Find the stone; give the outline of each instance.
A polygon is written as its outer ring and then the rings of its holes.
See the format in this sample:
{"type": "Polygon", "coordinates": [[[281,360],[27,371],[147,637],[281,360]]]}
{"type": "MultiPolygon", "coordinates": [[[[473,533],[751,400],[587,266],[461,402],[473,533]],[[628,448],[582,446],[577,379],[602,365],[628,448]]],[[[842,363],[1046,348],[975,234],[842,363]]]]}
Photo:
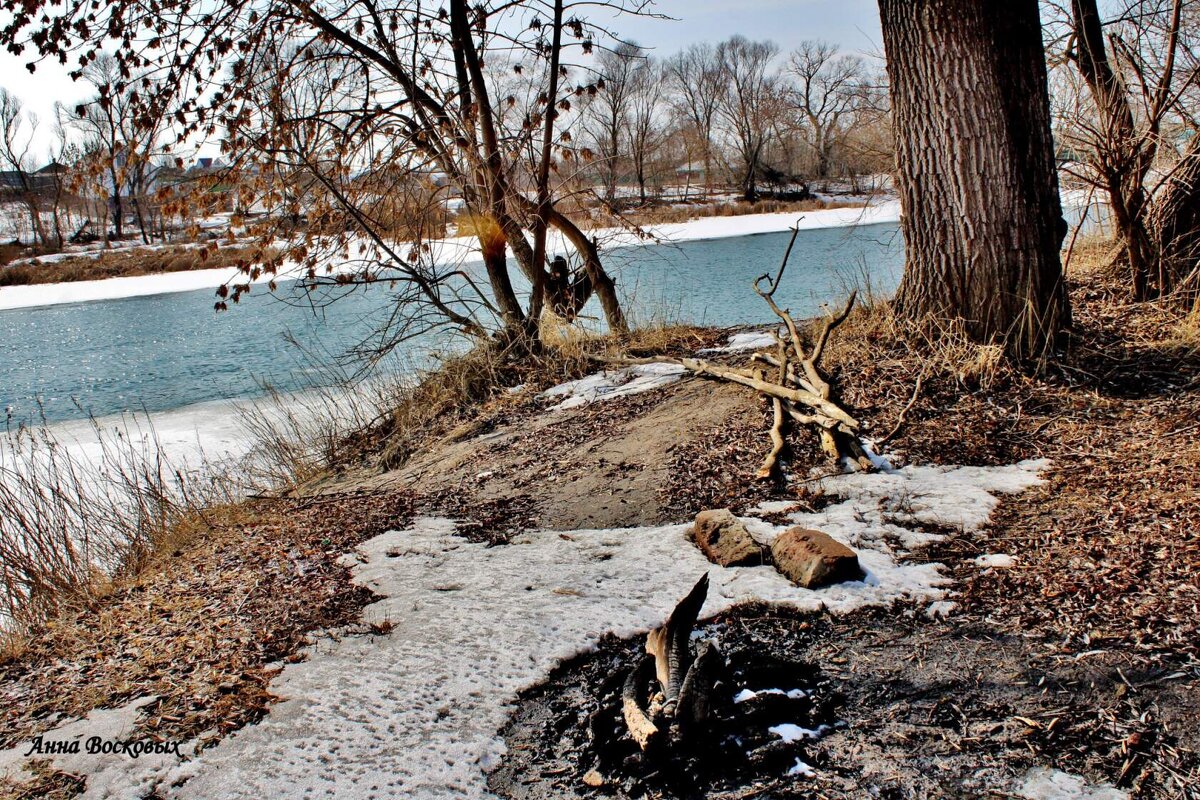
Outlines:
{"type": "Polygon", "coordinates": [[[752,537],[744,525],[727,509],[704,510],[697,515],[692,531],[692,536],[698,547],[711,562],[725,567],[769,564],[769,551],[752,537]]]}
{"type": "Polygon", "coordinates": [[[823,532],[796,526],[789,529],[775,539],[771,547],[772,556],[778,570],[796,584],[805,588],[814,589],[840,582],[859,580],[864,577],[857,555],[853,550],[823,532]]]}
{"type": "Polygon", "coordinates": [[[598,788],[608,784],[606,778],[596,769],[590,769],[583,777],[582,782],[589,787],[598,788]]]}

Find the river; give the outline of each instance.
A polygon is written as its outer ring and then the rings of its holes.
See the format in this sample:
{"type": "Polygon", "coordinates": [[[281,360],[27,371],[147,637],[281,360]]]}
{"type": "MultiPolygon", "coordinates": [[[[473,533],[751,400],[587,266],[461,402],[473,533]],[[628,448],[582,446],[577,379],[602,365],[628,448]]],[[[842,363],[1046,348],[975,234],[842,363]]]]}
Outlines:
{"type": "MultiPolygon", "coordinates": [[[[215,313],[211,289],[0,311],[0,335],[5,343],[0,362],[0,400],[12,424],[44,417],[49,422],[108,416],[127,411],[161,412],[216,401],[254,397],[266,382],[287,393],[329,383],[357,366],[351,354],[387,317],[393,306],[392,294],[382,285],[351,293],[328,305],[313,307],[292,283],[282,283],[274,295],[259,287],[226,313],[215,313]]],[[[790,233],[773,233],[739,237],[615,248],[605,254],[633,321],[675,321],[724,326],[770,322],[770,312],[750,288],[754,278],[777,268],[790,233]]],[[[898,280],[903,258],[902,240],[894,223],[800,231],[778,298],[800,317],[817,313],[821,303],[837,299],[868,278],[875,291],[890,293],[898,280]]],[[[389,358],[390,369],[408,369],[428,364],[432,353],[462,346],[445,332],[411,341],[389,358]]],[[[599,314],[594,302],[585,312],[599,314]]]]}

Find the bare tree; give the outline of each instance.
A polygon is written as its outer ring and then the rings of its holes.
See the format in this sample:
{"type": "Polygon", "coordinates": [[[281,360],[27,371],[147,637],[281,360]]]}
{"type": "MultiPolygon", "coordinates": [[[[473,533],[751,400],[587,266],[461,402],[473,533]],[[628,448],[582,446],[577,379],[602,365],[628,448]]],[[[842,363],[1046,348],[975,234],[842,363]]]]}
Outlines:
{"type": "Polygon", "coordinates": [[[1066,229],[1059,202],[1039,10],[1036,0],[1013,2],[962,0],[879,0],[896,130],[898,187],[902,204],[907,263],[894,305],[904,317],[960,325],[974,341],[1002,344],[1019,359],[1044,356],[1068,320],[1069,309],[1058,252],[1066,229]]]}
{"type": "MultiPolygon", "coordinates": [[[[297,264],[313,289],[383,283],[396,291],[396,321],[385,348],[431,325],[451,325],[477,338],[496,332],[502,341],[535,340],[544,306],[573,319],[592,295],[598,297],[611,330],[626,328],[613,281],[602,267],[598,245],[556,208],[554,175],[575,155],[571,135],[560,123],[576,98],[599,92],[588,65],[568,62],[568,53],[589,53],[606,31],[587,23],[578,12],[594,3],[539,0],[474,4],[456,0],[436,8],[414,1],[386,4],[371,0],[346,0],[332,6],[272,0],[212,8],[192,1],[150,8],[133,0],[116,0],[97,11],[85,3],[49,4],[0,31],[0,42],[16,50],[32,45],[43,57],[74,58],[83,70],[97,56],[108,31],[131,32],[115,56],[121,77],[107,93],[119,97],[137,74],[150,88],[136,93],[131,114],[137,119],[172,119],[177,141],[218,138],[242,205],[253,195],[269,212],[255,229],[263,246],[244,268],[247,278],[276,274],[286,262],[297,264]],[[397,231],[381,219],[394,189],[422,183],[453,187],[465,201],[485,275],[436,259],[425,232],[397,231]],[[579,267],[569,281],[549,280],[544,237],[551,227],[573,248],[579,267]],[[307,175],[316,183],[303,230],[295,231],[295,205],[279,187],[280,175],[307,175]],[[495,95],[497,71],[506,68],[525,77],[526,97],[495,95]],[[529,290],[527,306],[506,259],[510,250],[529,290]],[[286,224],[285,246],[268,249],[286,224]],[[148,40],[134,40],[132,31],[152,30],[148,40]],[[291,85],[304,87],[304,94],[285,91],[291,85]]],[[[249,291],[249,279],[223,286],[220,308],[249,291]]],[[[616,0],[599,4],[610,11],[640,12],[643,2],[616,0]]]]}
{"type": "Polygon", "coordinates": [[[1195,24],[1189,26],[1184,0],[1127,1],[1117,5],[1111,19],[1104,20],[1095,0],[1072,0],[1069,9],[1059,6],[1059,21],[1068,31],[1061,54],[1054,59],[1073,64],[1087,87],[1091,107],[1076,107],[1063,130],[1066,142],[1084,157],[1082,178],[1105,193],[1130,274],[1131,295],[1139,301],[1174,290],[1196,269],[1197,258],[1190,241],[1195,236],[1190,221],[1200,209],[1200,186],[1188,174],[1197,172],[1195,147],[1183,143],[1200,131],[1192,111],[1197,100],[1197,77],[1200,66],[1194,48],[1198,44],[1195,24]]]}
{"type": "Polygon", "coordinates": [[[142,113],[138,110],[139,96],[153,93],[156,89],[149,81],[139,78],[125,79],[118,58],[106,53],[100,53],[82,68],[81,75],[95,90],[95,96],[77,107],[74,126],[79,132],[90,163],[92,179],[106,195],[111,212],[115,238],[119,240],[125,237],[125,220],[132,212],[144,243],[150,243],[154,232],[150,222],[153,211],[152,189],[155,175],[161,165],[159,142],[165,122],[162,116],[142,113]]]}
{"type": "Polygon", "coordinates": [[[639,198],[642,205],[647,202],[646,185],[658,153],[666,138],[666,130],[663,117],[664,105],[662,86],[664,74],[661,63],[647,56],[636,63],[631,76],[630,107],[625,122],[630,164],[639,190],[639,198]]]}
{"type": "Polygon", "coordinates": [[[717,45],[716,52],[727,88],[716,109],[739,161],[739,183],[745,201],[755,201],[758,196],[758,177],[762,164],[762,159],[774,121],[781,110],[779,79],[771,65],[779,49],[772,41],[753,42],[741,36],[735,36],[717,45]]]}
{"type": "Polygon", "coordinates": [[[0,161],[7,169],[8,174],[5,189],[20,203],[24,206],[29,217],[34,245],[61,247],[61,240],[52,241],[46,229],[43,217],[44,199],[34,172],[35,168],[31,158],[31,148],[38,126],[38,121],[35,115],[25,113],[19,99],[4,89],[0,88],[0,161]]]}
{"type": "Polygon", "coordinates": [[[794,81],[790,95],[793,99],[795,109],[801,117],[801,127],[815,156],[815,178],[829,179],[833,153],[848,133],[852,117],[862,104],[867,90],[864,86],[865,67],[861,58],[848,55],[839,55],[837,46],[826,42],[807,40],[790,54],[784,73],[794,81]]]}
{"type": "Polygon", "coordinates": [[[892,129],[892,120],[886,72],[881,69],[868,71],[862,82],[853,120],[841,142],[843,163],[854,192],[860,192],[859,178],[863,175],[877,175],[881,173],[891,173],[895,163],[895,144],[892,129]]]}
{"type": "Polygon", "coordinates": [[[664,66],[672,94],[672,100],[678,112],[689,124],[693,138],[700,144],[705,180],[706,193],[711,193],[712,189],[714,146],[713,138],[718,106],[725,89],[723,70],[715,49],[709,43],[692,45],[669,59],[664,66]]]}
{"type": "Polygon", "coordinates": [[[646,58],[645,52],[634,43],[620,43],[614,49],[602,51],[597,58],[596,68],[599,74],[598,92],[588,105],[590,138],[595,147],[598,158],[597,168],[600,175],[605,200],[611,205],[615,203],[618,184],[623,172],[623,162],[629,151],[627,133],[637,90],[637,72],[646,58]]]}

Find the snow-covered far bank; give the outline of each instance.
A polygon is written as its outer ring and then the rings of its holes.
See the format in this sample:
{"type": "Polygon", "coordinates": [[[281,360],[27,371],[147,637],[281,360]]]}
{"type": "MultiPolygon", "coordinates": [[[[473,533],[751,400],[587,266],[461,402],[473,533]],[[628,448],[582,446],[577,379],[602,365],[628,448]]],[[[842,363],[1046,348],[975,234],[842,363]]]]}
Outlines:
{"type": "MultiPolygon", "coordinates": [[[[886,198],[864,208],[839,208],[796,213],[783,213],[701,218],[686,222],[651,226],[645,229],[647,239],[628,230],[604,229],[588,232],[598,238],[604,249],[663,241],[678,242],[725,238],[784,231],[794,226],[804,230],[897,222],[900,215],[899,201],[886,198]]],[[[98,280],[0,287],[0,310],[212,289],[234,280],[245,281],[234,267],[98,280]]],[[[434,259],[441,263],[471,263],[479,260],[472,237],[452,237],[429,243],[434,259]]],[[[551,235],[547,249],[551,254],[568,253],[568,245],[561,236],[551,235]]],[[[294,269],[286,269],[273,279],[282,281],[299,277],[294,269]]],[[[264,284],[273,278],[264,274],[255,282],[264,284]]]]}
{"type": "Polygon", "coordinates": [[[208,289],[213,289],[238,277],[239,271],[233,267],[103,279],[45,284],[35,284],[0,287],[0,310],[105,300],[208,289]]]}
{"type": "MultiPolygon", "coordinates": [[[[650,226],[645,230],[653,238],[674,242],[724,238],[786,231],[792,228],[807,230],[900,222],[900,202],[894,198],[881,198],[863,207],[836,208],[811,211],[699,218],[685,222],[650,226]]],[[[638,237],[625,231],[623,235],[609,239],[599,236],[609,247],[640,243],[638,237]]]]}
{"type": "MultiPolygon", "coordinates": [[[[972,531],[985,521],[1001,493],[1017,492],[1039,482],[1045,460],[998,467],[909,467],[883,475],[846,475],[824,479],[823,488],[847,499],[814,513],[794,513],[792,521],[820,527],[858,550],[866,579],[815,590],[799,589],[770,566],[726,568],[711,565],[688,538],[689,525],[599,530],[530,532],[498,548],[456,537],[454,521],[420,518],[407,530],[389,532],[370,540],[346,558],[356,581],[383,597],[364,611],[364,619],[386,634],[322,638],[308,650],[308,661],[286,665],[269,690],[283,698],[260,723],[246,727],[191,761],[143,763],[116,755],[94,767],[98,778],[84,797],[137,798],[156,791],[162,797],[231,800],[238,798],[332,796],[354,800],[391,797],[489,798],[485,775],[505,753],[499,733],[520,690],[543,679],[561,661],[593,648],[604,633],[632,636],[657,625],[703,572],[712,583],[702,616],[711,616],[742,601],[760,600],[837,613],[905,598],[921,603],[942,600],[949,582],[938,565],[909,560],[909,549],[938,538],[923,526],[936,523],[972,531]]],[[[764,543],[787,528],[749,516],[743,520],[764,543]]]]}

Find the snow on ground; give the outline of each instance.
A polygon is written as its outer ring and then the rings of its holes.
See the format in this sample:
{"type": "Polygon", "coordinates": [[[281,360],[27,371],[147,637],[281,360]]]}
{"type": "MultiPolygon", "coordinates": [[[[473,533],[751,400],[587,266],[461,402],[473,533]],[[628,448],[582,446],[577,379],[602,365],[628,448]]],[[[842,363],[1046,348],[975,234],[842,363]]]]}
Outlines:
{"type": "Polygon", "coordinates": [[[1081,777],[1052,769],[1037,767],[1028,772],[1022,785],[1014,796],[1031,800],[1129,800],[1129,793],[1108,784],[1091,784],[1081,777]]]}
{"type": "MultiPolygon", "coordinates": [[[[151,742],[136,740],[142,745],[152,745],[148,752],[118,756],[111,752],[113,744],[126,741],[133,729],[141,708],[157,699],[152,696],[137,699],[119,708],[96,710],[82,719],[66,723],[44,737],[41,750],[30,754],[35,758],[46,758],[50,743],[65,745],[64,750],[76,750],[53,756],[56,767],[70,774],[88,776],[88,796],[93,797],[142,797],[153,789],[153,776],[174,766],[180,761],[174,752],[155,752],[151,742]],[[147,783],[139,787],[137,775],[145,776],[147,783]]],[[[0,776],[19,776],[18,769],[33,748],[32,743],[23,743],[6,751],[0,751],[0,776]]],[[[180,747],[181,753],[191,754],[193,749],[180,747]]]]}
{"type": "Polygon", "coordinates": [[[932,603],[928,606],[925,612],[925,616],[930,619],[946,618],[958,607],[958,603],[953,601],[941,600],[932,603]]]}
{"type": "Polygon", "coordinates": [[[698,354],[736,353],[752,350],[769,349],[775,348],[777,344],[775,339],[770,331],[747,331],[733,334],[729,337],[726,346],[714,348],[699,349],[698,354]]]}
{"type": "Polygon", "coordinates": [[[956,528],[970,533],[984,524],[999,501],[997,495],[1019,492],[1042,481],[1037,475],[1050,465],[1047,459],[1029,459],[1004,467],[940,466],[908,466],[885,473],[857,473],[824,478],[817,484],[821,491],[845,498],[843,502],[812,514],[798,513],[791,516],[797,523],[819,528],[833,535],[843,534],[853,548],[862,528],[860,520],[867,519],[878,525],[877,535],[893,538],[909,549],[931,541],[934,535],[906,527],[934,526],[956,528]]]}
{"type": "Polygon", "coordinates": [[[767,728],[768,732],[778,736],[786,743],[808,740],[817,740],[825,736],[832,729],[827,725],[820,725],[814,729],[807,728],[791,723],[784,723],[767,728]]]}
{"type": "Polygon", "coordinates": [[[769,688],[756,690],[742,689],[733,697],[733,703],[743,703],[763,695],[778,695],[787,697],[791,699],[799,699],[806,696],[807,692],[802,689],[793,689],[786,691],[776,688],[769,688]]]}
{"type": "Polygon", "coordinates": [[[555,386],[541,393],[543,398],[564,398],[550,410],[563,410],[577,407],[594,402],[604,401],[649,391],[672,383],[680,379],[686,371],[682,365],[663,363],[652,363],[628,366],[613,370],[607,370],[555,386]]]}
{"type": "Polygon", "coordinates": [[[133,250],[147,251],[178,250],[189,250],[212,245],[213,241],[179,242],[160,242],[148,244],[136,239],[111,241],[106,245],[102,242],[94,242],[86,244],[67,244],[58,252],[17,259],[9,263],[14,265],[27,264],[50,264],[76,258],[97,259],[106,253],[133,250]]]}
{"type": "MultiPolygon", "coordinates": [[[[0,287],[0,310],[215,288],[235,278],[243,282],[235,267],[88,281],[0,287]]],[[[829,228],[898,221],[900,212],[898,200],[886,199],[866,208],[839,208],[797,213],[767,214],[702,218],[686,222],[651,226],[644,230],[649,238],[674,242],[722,238],[783,231],[795,226],[805,229],[829,228]]],[[[439,263],[468,263],[479,260],[474,239],[469,236],[429,242],[433,259],[439,263]]],[[[602,229],[588,232],[599,239],[605,248],[643,244],[648,240],[622,229],[602,229]]],[[[567,253],[569,248],[562,236],[555,233],[549,237],[547,245],[549,254],[567,253]]],[[[295,269],[286,267],[278,276],[262,275],[257,282],[295,278],[295,269]]]]}
{"type": "MultiPolygon", "coordinates": [[[[727,568],[712,566],[688,539],[689,525],[526,534],[507,546],[489,547],[456,537],[452,521],[422,517],[409,530],[388,532],[365,543],[350,557],[355,581],[383,597],[364,611],[366,621],[393,625],[388,634],[322,639],[310,649],[308,661],[287,666],[269,689],[283,698],[262,722],[239,731],[195,759],[173,768],[115,757],[107,763],[103,789],[88,792],[90,797],[133,797],[153,783],[161,796],[179,798],[333,797],[359,799],[402,796],[471,798],[488,797],[485,773],[504,753],[497,735],[520,689],[538,682],[562,660],[592,648],[606,631],[625,637],[653,628],[702,573],[710,574],[711,587],[703,615],[708,617],[739,602],[755,599],[838,613],[902,598],[931,602],[942,598],[948,580],[935,564],[901,563],[892,542],[926,542],[935,535],[903,526],[921,524],[978,526],[996,504],[994,493],[1019,491],[1035,483],[1045,463],[1028,461],[1009,466],[944,468],[909,467],[884,475],[845,475],[825,479],[823,488],[846,499],[815,514],[792,515],[859,549],[866,579],[812,591],[796,587],[770,566],[727,568]],[[123,784],[112,776],[124,769],[123,784]]],[[[785,528],[747,517],[751,531],[768,541],[785,528]]]]}

